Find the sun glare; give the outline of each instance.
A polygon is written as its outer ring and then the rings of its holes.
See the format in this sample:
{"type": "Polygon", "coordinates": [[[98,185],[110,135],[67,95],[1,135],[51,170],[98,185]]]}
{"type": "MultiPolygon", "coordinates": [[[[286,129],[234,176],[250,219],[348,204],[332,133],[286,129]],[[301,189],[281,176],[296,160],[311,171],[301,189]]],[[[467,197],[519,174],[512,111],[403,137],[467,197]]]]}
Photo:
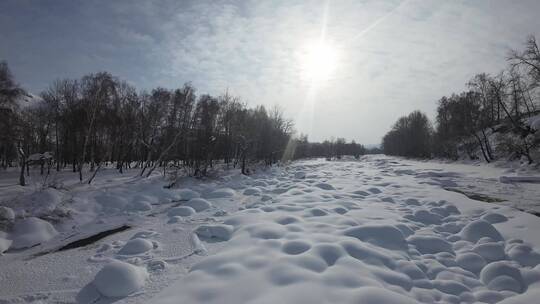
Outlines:
{"type": "Polygon", "coordinates": [[[301,65],[302,75],[305,80],[317,82],[328,80],[334,74],[338,61],[338,50],[330,44],[323,41],[319,42],[311,43],[306,44],[303,50],[301,60],[301,65]]]}

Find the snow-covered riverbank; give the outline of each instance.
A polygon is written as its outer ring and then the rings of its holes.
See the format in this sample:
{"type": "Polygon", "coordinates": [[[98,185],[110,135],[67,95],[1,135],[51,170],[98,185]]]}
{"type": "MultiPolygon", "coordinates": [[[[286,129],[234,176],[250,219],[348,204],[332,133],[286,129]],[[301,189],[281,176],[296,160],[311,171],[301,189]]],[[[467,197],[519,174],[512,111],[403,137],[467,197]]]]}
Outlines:
{"type": "Polygon", "coordinates": [[[1,177],[2,198],[19,218],[0,237],[12,246],[0,259],[0,297],[8,302],[57,301],[88,303],[134,302],[171,303],[391,303],[423,302],[460,303],[511,301],[525,297],[524,304],[539,295],[540,269],[540,218],[508,206],[534,210],[539,206],[540,185],[532,183],[510,183],[502,177],[533,173],[519,169],[412,161],[376,155],[363,157],[360,161],[343,161],[305,160],[248,177],[233,173],[212,181],[203,182],[187,179],[175,189],[164,189],[162,178],[139,179],[127,174],[121,177],[105,170],[93,186],[65,186],[71,191],[48,189],[34,194],[14,186],[1,177]],[[77,241],[117,227],[130,227],[96,240],[90,237],[89,244],[77,241]],[[470,199],[471,193],[494,199],[494,204],[470,199]],[[68,250],[58,250],[75,242],[68,250]],[[18,247],[35,246],[24,250],[18,247]],[[19,219],[24,212],[26,220],[19,219]]]}

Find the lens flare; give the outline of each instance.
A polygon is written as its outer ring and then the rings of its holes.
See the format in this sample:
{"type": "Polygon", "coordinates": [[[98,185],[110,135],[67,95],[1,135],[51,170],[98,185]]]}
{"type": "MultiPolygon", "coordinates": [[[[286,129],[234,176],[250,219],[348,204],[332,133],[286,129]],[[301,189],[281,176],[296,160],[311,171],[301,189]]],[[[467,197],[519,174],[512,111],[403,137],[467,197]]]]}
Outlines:
{"type": "Polygon", "coordinates": [[[337,66],[339,58],[339,52],[334,46],[327,42],[323,41],[319,41],[314,43],[307,43],[303,48],[301,60],[301,70],[303,79],[309,82],[320,82],[329,80],[333,75],[337,66]]]}

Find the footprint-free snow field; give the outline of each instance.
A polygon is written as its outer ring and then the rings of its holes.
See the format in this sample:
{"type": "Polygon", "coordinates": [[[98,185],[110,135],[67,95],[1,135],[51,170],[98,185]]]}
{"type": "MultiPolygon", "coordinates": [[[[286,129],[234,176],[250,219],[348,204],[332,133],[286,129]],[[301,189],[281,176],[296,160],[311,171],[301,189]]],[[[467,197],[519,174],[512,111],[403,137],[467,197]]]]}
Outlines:
{"type": "Polygon", "coordinates": [[[532,183],[508,182],[522,175],[520,169],[410,161],[383,156],[366,156],[354,161],[307,160],[268,169],[250,176],[226,172],[218,179],[203,181],[187,179],[171,189],[162,188],[165,183],[159,175],[148,179],[101,177],[111,181],[93,186],[54,191],[42,196],[13,189],[17,195],[3,212],[9,215],[13,212],[7,231],[0,233],[0,246],[5,252],[0,258],[0,296],[5,302],[152,303],[497,303],[537,303],[540,290],[540,218],[515,208],[534,211],[539,205],[540,185],[532,183]],[[28,207],[33,196],[37,205],[40,197],[47,198],[48,211],[28,207]],[[489,203],[478,199],[483,197],[499,198],[489,203]],[[68,250],[58,250],[72,242],[68,250]]]}

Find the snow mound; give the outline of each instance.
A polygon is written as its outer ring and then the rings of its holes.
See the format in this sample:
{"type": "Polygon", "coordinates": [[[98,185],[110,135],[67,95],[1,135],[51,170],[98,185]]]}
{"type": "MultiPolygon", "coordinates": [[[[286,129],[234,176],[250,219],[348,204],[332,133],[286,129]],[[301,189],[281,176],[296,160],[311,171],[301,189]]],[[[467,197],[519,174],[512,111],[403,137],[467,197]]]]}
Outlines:
{"type": "Polygon", "coordinates": [[[266,223],[262,224],[258,224],[250,225],[244,228],[253,238],[260,239],[267,239],[265,240],[274,239],[281,239],[286,233],[288,230],[281,225],[272,223],[266,223]]]}
{"type": "Polygon", "coordinates": [[[12,240],[10,240],[0,237],[0,255],[9,249],[12,243],[12,240]]]}
{"type": "Polygon", "coordinates": [[[46,188],[48,189],[34,191],[28,195],[23,195],[19,198],[17,198],[17,208],[24,209],[34,216],[44,216],[48,215],[55,210],[62,201],[64,196],[63,193],[53,188],[46,188]]]}
{"type": "Polygon", "coordinates": [[[423,254],[432,254],[440,252],[448,252],[453,253],[452,245],[443,239],[439,237],[430,235],[412,235],[407,240],[410,244],[414,245],[419,252],[423,254]]]}
{"type": "Polygon", "coordinates": [[[103,213],[104,212],[116,212],[124,210],[128,204],[126,199],[122,197],[105,193],[98,195],[95,198],[96,202],[101,205],[103,213]]]}
{"type": "Polygon", "coordinates": [[[196,212],[204,211],[212,206],[212,204],[206,200],[201,198],[193,198],[182,205],[184,206],[193,208],[196,212]]]}
{"type": "Polygon", "coordinates": [[[290,255],[297,255],[302,253],[310,249],[311,245],[307,242],[298,240],[293,240],[295,241],[290,241],[285,243],[282,248],[283,252],[290,255]]]}
{"type": "MultiPolygon", "coordinates": [[[[425,184],[427,177],[416,177],[432,164],[407,160],[408,164],[384,156],[365,156],[361,162],[326,162],[322,160],[300,160],[253,173],[249,178],[223,169],[219,178],[202,181],[189,180],[189,189],[163,189],[163,179],[140,179],[105,177],[90,187],[77,187],[66,201],[77,216],[62,223],[62,237],[57,236],[45,246],[19,252],[8,249],[9,254],[0,258],[0,276],[18,279],[21,273],[31,279],[12,280],[0,290],[0,294],[30,295],[43,290],[45,302],[75,302],[73,289],[91,281],[79,298],[90,299],[83,302],[207,303],[212,304],[233,303],[496,303],[540,287],[540,255],[535,248],[540,248],[537,232],[540,224],[536,217],[508,207],[499,208],[480,201],[468,200],[435,184],[425,184]],[[58,247],[59,240],[81,232],[93,236],[99,227],[121,221],[129,224],[137,230],[126,238],[118,234],[84,252],[80,250],[62,251],[32,259],[40,264],[34,273],[31,268],[38,264],[23,258],[58,247]],[[413,174],[396,177],[392,169],[400,167],[410,168],[413,174]],[[155,208],[150,217],[132,211],[145,206],[155,208]],[[197,213],[194,202],[201,202],[205,211],[197,213]],[[295,178],[300,171],[308,174],[306,179],[295,178]],[[49,281],[50,273],[58,274],[58,280],[49,281]],[[79,215],[85,223],[78,226],[79,215]],[[369,161],[371,157],[385,161],[369,161]]],[[[445,177],[461,186],[477,178],[483,178],[487,186],[497,187],[496,179],[501,175],[497,167],[486,170],[467,167],[477,173],[445,177]]],[[[0,247],[9,248],[12,235],[0,232],[0,247]]],[[[13,203],[18,218],[34,210],[13,203]]],[[[444,176],[454,164],[437,164],[443,168],[432,176],[444,176]]],[[[511,174],[525,174],[530,168],[516,168],[511,174]]],[[[12,227],[12,223],[0,222],[0,227],[12,227]]],[[[503,191],[514,189],[508,185],[503,191]]]]}
{"type": "Polygon", "coordinates": [[[474,273],[479,273],[482,268],[486,265],[486,262],[483,257],[475,253],[470,252],[466,252],[468,253],[461,254],[456,257],[456,263],[461,267],[466,270],[470,271],[474,273]]]}
{"type": "Polygon", "coordinates": [[[331,185],[327,183],[318,183],[316,184],[315,185],[315,186],[321,189],[326,190],[335,190],[335,188],[331,185]]]}
{"type": "Polygon", "coordinates": [[[329,214],[328,212],[320,208],[313,208],[306,210],[307,215],[310,216],[324,216],[329,214]]]}
{"type": "Polygon", "coordinates": [[[367,191],[373,194],[379,194],[383,192],[378,188],[376,187],[370,187],[372,188],[367,189],[367,191]]]}
{"type": "Polygon", "coordinates": [[[492,242],[480,243],[481,239],[478,244],[473,247],[473,251],[481,256],[488,261],[494,261],[501,260],[506,258],[503,242],[492,242]]]}
{"type": "Polygon", "coordinates": [[[474,293],[476,300],[482,303],[498,303],[505,298],[500,292],[489,290],[481,290],[474,293]]]}
{"type": "Polygon", "coordinates": [[[222,224],[218,224],[214,225],[202,225],[196,228],[194,232],[200,237],[204,238],[215,239],[226,241],[231,238],[234,230],[233,226],[222,224]]]}
{"type": "Polygon", "coordinates": [[[305,179],[306,175],[306,173],[302,171],[297,171],[299,172],[295,172],[294,177],[294,178],[299,179],[305,179]]]}
{"type": "Polygon", "coordinates": [[[22,219],[15,222],[11,236],[13,242],[11,247],[15,249],[26,248],[34,246],[48,241],[57,235],[58,233],[54,227],[48,222],[38,218],[34,217],[29,217],[31,218],[22,219]]]}
{"type": "Polygon", "coordinates": [[[197,192],[193,190],[189,189],[180,189],[176,191],[182,200],[189,200],[191,199],[200,197],[200,194],[197,192]]]}
{"type": "Polygon", "coordinates": [[[174,224],[183,222],[184,220],[182,216],[171,216],[168,221],[167,223],[170,224],[174,224]]]}
{"type": "Polygon", "coordinates": [[[118,253],[122,255],[135,255],[144,253],[153,249],[153,243],[145,239],[139,238],[135,238],[137,239],[132,239],[127,242],[121,249],[118,253]]]}
{"type": "Polygon", "coordinates": [[[482,282],[492,289],[499,290],[508,290],[520,293],[524,289],[524,285],[522,276],[520,270],[512,263],[508,261],[499,261],[488,264],[484,267],[480,273],[480,278],[482,282]]]}
{"type": "MultiPolygon", "coordinates": [[[[160,292],[155,303],[439,303],[494,303],[533,288],[540,280],[540,268],[526,269],[538,265],[533,247],[521,242],[505,242],[501,235],[493,225],[504,221],[519,224],[516,220],[521,214],[506,208],[496,209],[484,203],[466,201],[439,187],[409,189],[406,180],[415,181],[415,176],[402,176],[403,184],[386,177],[390,170],[371,172],[372,163],[331,163],[333,170],[312,160],[319,166],[307,167],[293,163],[268,179],[262,172],[257,179],[267,178],[265,183],[256,183],[250,178],[244,183],[233,183],[228,180],[223,183],[237,190],[241,199],[229,201],[242,207],[224,220],[225,227],[218,225],[201,226],[192,234],[204,242],[231,241],[219,245],[219,251],[195,263],[185,278],[160,292]],[[515,272],[498,271],[492,262],[502,261],[514,267],[524,278],[517,277],[515,272]],[[303,180],[293,178],[299,167],[310,175],[303,180]],[[257,187],[263,191],[260,198],[246,196],[255,195],[257,187]],[[265,194],[272,194],[266,201],[261,198],[265,194]],[[367,169],[354,171],[356,166],[367,169]]],[[[500,225],[500,230],[510,237],[517,237],[507,231],[509,224],[500,225]]],[[[437,172],[434,176],[446,176],[446,171],[437,172]]],[[[230,202],[223,201],[223,208],[230,202]]],[[[493,174],[493,180],[501,174],[493,174]]]]}
{"type": "Polygon", "coordinates": [[[148,211],[152,210],[152,206],[149,202],[141,200],[134,200],[136,201],[132,201],[130,205],[127,207],[132,211],[140,211],[145,212],[143,211],[148,211]]]}
{"type": "Polygon", "coordinates": [[[540,289],[534,289],[524,294],[518,295],[514,297],[510,297],[500,302],[497,303],[502,304],[527,304],[536,303],[540,297],[540,289]]]}
{"type": "Polygon", "coordinates": [[[159,202],[159,201],[158,197],[151,194],[147,195],[141,194],[137,194],[130,200],[133,202],[146,202],[152,205],[153,204],[158,204],[159,202]]]}
{"type": "Polygon", "coordinates": [[[425,224],[440,224],[442,219],[443,218],[439,215],[435,213],[433,213],[427,210],[422,209],[415,211],[413,214],[414,219],[418,222],[425,224]]]}
{"type": "Polygon", "coordinates": [[[15,215],[14,211],[10,208],[2,206],[0,206],[0,221],[12,221],[15,219],[15,215]]]}
{"type": "Polygon", "coordinates": [[[168,216],[172,217],[177,216],[190,216],[195,214],[197,212],[192,207],[186,206],[178,206],[180,207],[175,207],[170,209],[168,212],[168,216]]]}
{"type": "Polygon", "coordinates": [[[489,212],[491,213],[487,213],[482,216],[481,219],[486,221],[489,223],[493,224],[505,222],[509,219],[507,217],[501,214],[497,213],[493,213],[489,212]]]}
{"type": "Polygon", "coordinates": [[[368,192],[361,190],[357,190],[351,193],[354,193],[352,194],[363,196],[368,196],[369,194],[368,192]]]}
{"type": "Polygon", "coordinates": [[[533,251],[532,247],[526,244],[517,244],[510,247],[507,252],[507,255],[513,260],[524,266],[534,267],[540,263],[540,253],[533,251]]]}
{"type": "Polygon", "coordinates": [[[385,248],[392,249],[406,249],[406,243],[404,237],[402,233],[399,229],[394,226],[390,225],[365,225],[363,226],[349,228],[344,231],[344,235],[354,237],[365,242],[371,243],[378,246],[385,248]]]}
{"type": "Polygon", "coordinates": [[[244,190],[243,194],[246,195],[252,195],[256,196],[257,195],[261,195],[262,192],[261,189],[253,187],[254,188],[248,188],[244,190]]]}
{"type": "Polygon", "coordinates": [[[496,228],[494,227],[488,222],[484,220],[477,220],[468,224],[464,227],[460,233],[461,238],[468,241],[472,242],[476,242],[484,237],[488,237],[495,241],[500,241],[504,240],[503,238],[496,228]]]}
{"type": "Polygon", "coordinates": [[[93,284],[101,294],[107,297],[125,297],[141,289],[145,284],[148,274],[145,269],[120,261],[113,261],[102,268],[96,275],[93,281],[93,284]]]}
{"type": "Polygon", "coordinates": [[[236,193],[233,189],[227,188],[220,188],[222,189],[218,189],[211,192],[205,197],[209,198],[226,198],[233,197],[236,193]]]}

